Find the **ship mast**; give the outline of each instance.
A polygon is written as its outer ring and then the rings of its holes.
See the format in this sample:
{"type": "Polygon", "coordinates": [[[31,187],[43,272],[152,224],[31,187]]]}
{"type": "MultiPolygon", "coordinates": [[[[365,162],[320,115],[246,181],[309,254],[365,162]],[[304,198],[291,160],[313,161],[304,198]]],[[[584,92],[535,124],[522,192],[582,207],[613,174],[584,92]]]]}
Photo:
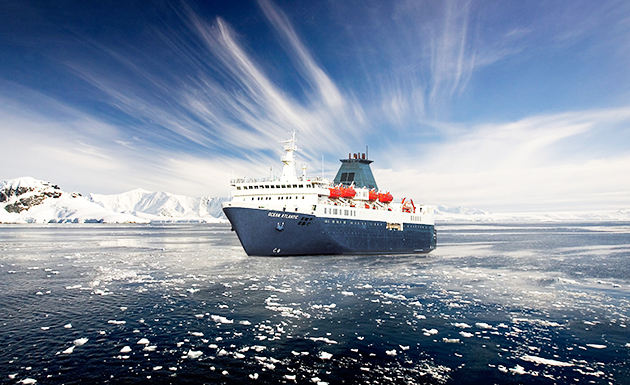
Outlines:
{"type": "Polygon", "coordinates": [[[286,153],[281,159],[284,165],[283,168],[281,178],[280,180],[284,182],[292,182],[297,179],[295,169],[295,157],[294,152],[298,150],[298,149],[295,143],[296,139],[295,138],[296,131],[294,130],[290,139],[279,142],[284,144],[284,149],[286,153]]]}

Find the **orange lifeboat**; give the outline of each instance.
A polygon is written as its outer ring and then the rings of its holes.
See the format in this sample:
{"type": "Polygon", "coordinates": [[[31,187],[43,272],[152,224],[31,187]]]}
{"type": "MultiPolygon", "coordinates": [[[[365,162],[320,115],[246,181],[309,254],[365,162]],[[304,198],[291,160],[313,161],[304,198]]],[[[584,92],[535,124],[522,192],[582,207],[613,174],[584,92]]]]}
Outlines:
{"type": "Polygon", "coordinates": [[[374,201],[378,199],[378,193],[374,190],[376,189],[373,189],[369,191],[369,201],[374,201]]]}
{"type": "Polygon", "coordinates": [[[336,199],[340,197],[341,197],[342,192],[340,188],[338,187],[334,187],[336,188],[329,188],[329,198],[332,199],[336,199]]]}
{"type": "Polygon", "coordinates": [[[356,193],[356,192],[353,187],[346,187],[348,188],[341,187],[341,197],[351,199],[355,197],[356,193]]]}
{"type": "Polygon", "coordinates": [[[378,196],[378,200],[382,203],[389,203],[393,201],[393,197],[390,192],[386,192],[388,193],[379,193],[378,196]]]}

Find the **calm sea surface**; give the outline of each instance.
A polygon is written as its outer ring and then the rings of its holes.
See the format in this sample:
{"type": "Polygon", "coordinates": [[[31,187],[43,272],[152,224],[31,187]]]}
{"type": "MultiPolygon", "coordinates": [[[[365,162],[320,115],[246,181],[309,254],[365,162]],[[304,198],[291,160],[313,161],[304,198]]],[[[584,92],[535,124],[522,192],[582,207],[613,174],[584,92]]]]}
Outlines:
{"type": "Polygon", "coordinates": [[[106,225],[0,226],[0,384],[161,383],[245,383],[498,384],[630,384],[630,223],[588,223],[584,224],[486,225],[438,225],[438,250],[428,255],[396,256],[337,256],[272,258],[246,257],[229,225],[106,225]]]}

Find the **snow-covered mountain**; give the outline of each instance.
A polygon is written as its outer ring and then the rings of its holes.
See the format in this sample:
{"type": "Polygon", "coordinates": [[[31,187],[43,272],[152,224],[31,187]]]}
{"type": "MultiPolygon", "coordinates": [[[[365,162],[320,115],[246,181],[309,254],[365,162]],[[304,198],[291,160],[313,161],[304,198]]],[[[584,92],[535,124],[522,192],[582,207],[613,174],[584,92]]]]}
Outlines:
{"type": "Polygon", "coordinates": [[[162,192],[152,192],[141,189],[136,189],[125,193],[108,195],[94,194],[89,194],[89,200],[100,205],[104,208],[116,212],[129,214],[156,222],[178,222],[185,221],[218,222],[226,221],[221,208],[221,203],[229,198],[220,198],[206,197],[196,198],[162,192]]]}
{"type": "Polygon", "coordinates": [[[150,192],[139,188],[125,193],[108,195],[90,194],[87,198],[78,193],[68,193],[51,183],[29,177],[0,181],[0,223],[137,223],[160,222],[226,222],[221,209],[221,203],[229,198],[215,198],[207,197],[195,198],[163,192],[150,192]]]}
{"type": "Polygon", "coordinates": [[[455,223],[478,222],[501,223],[519,222],[524,223],[549,222],[580,222],[623,221],[630,221],[630,210],[625,209],[606,211],[575,211],[553,212],[523,212],[501,213],[491,213],[487,211],[471,208],[459,207],[437,206],[435,209],[435,220],[437,224],[450,222],[455,223]]]}
{"type": "MultiPolygon", "coordinates": [[[[67,193],[54,184],[28,177],[10,180],[0,181],[0,223],[103,223],[194,222],[227,222],[221,208],[221,203],[229,199],[206,197],[196,198],[162,192],[153,192],[137,189],[125,193],[108,195],[92,194],[87,198],[78,193],[67,193]]],[[[630,221],[630,210],[624,209],[613,211],[589,212],[496,213],[491,213],[483,210],[461,207],[436,206],[435,211],[436,223],[494,222],[498,223],[521,222],[551,222],[630,221]]]]}
{"type": "Polygon", "coordinates": [[[0,181],[0,223],[86,223],[95,222],[118,223],[128,223],[147,222],[149,221],[132,215],[123,214],[108,210],[99,205],[94,203],[77,193],[69,193],[62,191],[57,185],[29,177],[0,181]]]}

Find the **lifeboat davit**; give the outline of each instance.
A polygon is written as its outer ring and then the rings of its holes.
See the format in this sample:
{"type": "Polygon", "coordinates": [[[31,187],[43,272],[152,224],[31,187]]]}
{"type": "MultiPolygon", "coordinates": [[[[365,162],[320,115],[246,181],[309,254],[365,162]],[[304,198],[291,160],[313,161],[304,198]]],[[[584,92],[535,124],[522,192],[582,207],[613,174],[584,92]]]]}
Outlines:
{"type": "Polygon", "coordinates": [[[341,190],[341,197],[351,199],[355,197],[356,193],[356,192],[353,187],[348,187],[346,188],[342,187],[341,190]]]}
{"type": "Polygon", "coordinates": [[[340,197],[342,192],[340,188],[338,187],[334,187],[336,188],[329,188],[329,198],[332,199],[336,199],[340,197]]]}
{"type": "Polygon", "coordinates": [[[388,193],[379,193],[378,196],[378,200],[382,203],[389,203],[393,201],[393,197],[390,192],[386,192],[388,193]]]}
{"type": "Polygon", "coordinates": [[[376,189],[373,189],[369,191],[369,201],[376,201],[378,198],[378,193],[374,190],[376,189]]]}
{"type": "Polygon", "coordinates": [[[414,204],[412,199],[411,199],[407,201],[405,199],[407,198],[403,198],[402,203],[402,211],[408,213],[414,213],[416,212],[416,208],[414,204]]]}

